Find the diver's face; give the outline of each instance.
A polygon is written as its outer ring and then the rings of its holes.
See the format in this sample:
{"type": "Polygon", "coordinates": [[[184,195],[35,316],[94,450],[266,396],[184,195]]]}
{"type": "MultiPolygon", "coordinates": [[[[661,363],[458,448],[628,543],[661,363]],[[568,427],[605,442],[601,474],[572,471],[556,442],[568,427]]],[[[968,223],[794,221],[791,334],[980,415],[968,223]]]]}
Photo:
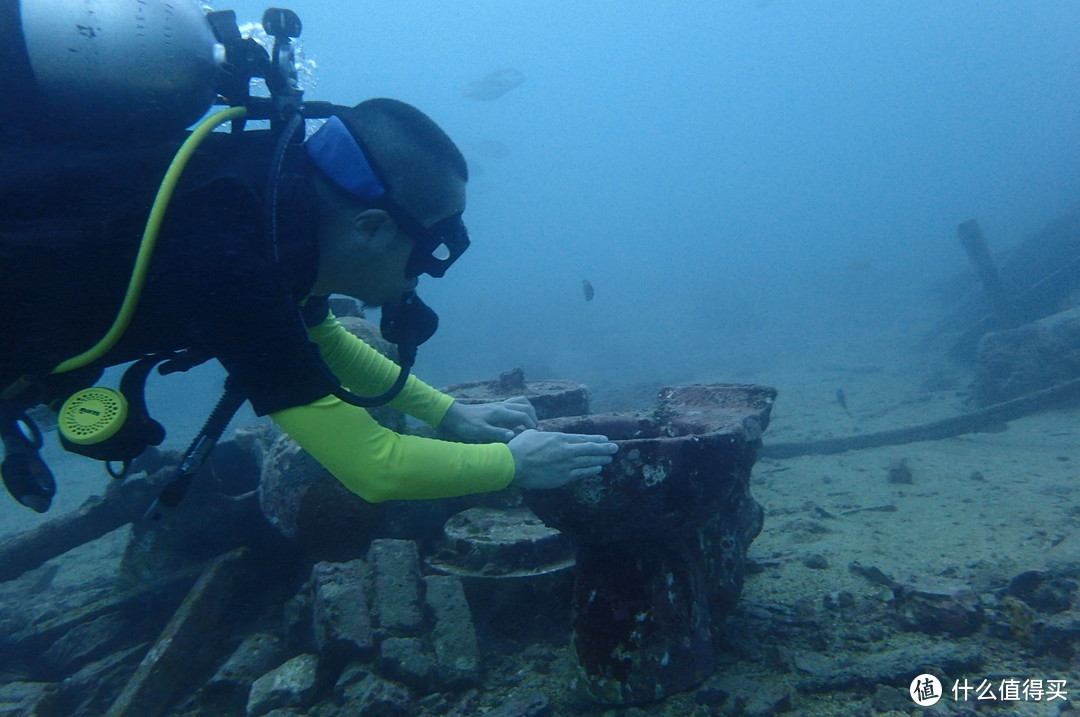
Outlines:
{"type": "MultiPolygon", "coordinates": [[[[377,286],[373,288],[372,294],[378,296],[378,305],[398,301],[405,294],[416,289],[419,280],[415,277],[408,277],[406,273],[406,267],[413,250],[414,241],[390,219],[394,229],[392,237],[380,256],[385,270],[380,273],[380,280],[377,286]]],[[[366,302],[372,305],[376,302],[366,302]]]]}
{"type": "Polygon", "coordinates": [[[400,300],[402,296],[416,288],[417,278],[406,277],[406,266],[413,249],[413,240],[390,218],[386,216],[386,221],[380,224],[374,232],[365,237],[364,246],[358,257],[358,264],[362,262],[363,266],[356,266],[356,292],[353,296],[368,305],[379,306],[400,300]]]}
{"type": "Polygon", "coordinates": [[[403,295],[415,289],[417,280],[406,276],[406,267],[413,248],[413,241],[403,232],[386,212],[372,209],[355,212],[341,212],[324,222],[320,244],[319,270],[312,292],[316,296],[336,293],[351,296],[370,306],[379,306],[399,300],[403,295]]]}

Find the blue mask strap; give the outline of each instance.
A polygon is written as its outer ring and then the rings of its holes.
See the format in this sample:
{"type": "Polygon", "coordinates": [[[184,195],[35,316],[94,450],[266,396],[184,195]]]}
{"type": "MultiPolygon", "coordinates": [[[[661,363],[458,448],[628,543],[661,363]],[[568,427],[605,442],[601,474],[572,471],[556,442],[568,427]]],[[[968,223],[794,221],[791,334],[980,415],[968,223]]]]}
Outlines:
{"type": "Polygon", "coordinates": [[[372,201],[386,194],[386,189],[378,177],[360,146],[339,117],[331,116],[318,131],[305,141],[304,146],[309,156],[317,167],[338,186],[350,194],[364,201],[372,201]]]}

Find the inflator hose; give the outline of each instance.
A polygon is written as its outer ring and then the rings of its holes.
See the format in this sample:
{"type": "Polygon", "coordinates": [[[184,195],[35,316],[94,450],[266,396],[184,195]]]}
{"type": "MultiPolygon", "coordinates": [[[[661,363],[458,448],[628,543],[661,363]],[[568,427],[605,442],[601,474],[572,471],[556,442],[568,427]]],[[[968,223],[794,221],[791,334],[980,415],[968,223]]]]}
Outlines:
{"type": "Polygon", "coordinates": [[[68,372],[87,365],[99,359],[117,343],[130,323],[141,294],[166,211],[184,170],[197,148],[208,135],[221,124],[244,117],[248,111],[245,107],[232,107],[216,113],[200,122],[179,148],[161,182],[149,214],[126,293],[113,324],[97,344],[85,351],[58,364],[50,373],[55,374],[68,372]]]}

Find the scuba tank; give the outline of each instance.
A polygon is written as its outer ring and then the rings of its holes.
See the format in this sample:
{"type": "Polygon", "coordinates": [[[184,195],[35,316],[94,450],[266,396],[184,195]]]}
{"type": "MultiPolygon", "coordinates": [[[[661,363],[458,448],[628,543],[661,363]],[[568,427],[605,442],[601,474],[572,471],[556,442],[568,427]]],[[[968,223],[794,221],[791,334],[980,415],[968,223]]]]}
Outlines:
{"type": "Polygon", "coordinates": [[[180,131],[200,118],[212,106],[225,55],[205,14],[193,0],[0,0],[0,96],[0,123],[6,134],[27,133],[48,138],[65,137],[113,139],[156,138],[180,131]]]}
{"type": "MultiPolygon", "coordinates": [[[[232,122],[232,132],[243,131],[246,120],[268,120],[277,140],[267,184],[266,213],[268,248],[277,257],[278,189],[287,149],[304,140],[304,120],[330,117],[338,108],[326,102],[305,101],[297,77],[291,40],[301,33],[300,19],[290,10],[270,7],[263,16],[262,27],[274,40],[272,53],[240,34],[233,11],[206,13],[191,0],[0,0],[0,61],[0,150],[39,149],[57,138],[72,146],[106,150],[176,136],[217,103],[231,107],[206,118],[187,136],[167,170],[152,204],[125,298],[110,329],[95,346],[56,365],[48,376],[84,369],[100,359],[122,335],[137,304],[164,214],[185,166],[200,142],[219,125],[232,122]],[[251,97],[250,84],[254,78],[264,79],[271,97],[251,97]]],[[[196,350],[149,355],[127,369],[119,391],[95,387],[73,393],[61,408],[58,424],[64,449],[106,462],[107,471],[115,478],[125,477],[131,460],[164,438],[164,428],[147,414],[142,387],[153,366],[164,361],[159,373],[181,372],[211,357],[196,350]]],[[[39,402],[34,377],[25,377],[0,393],[0,432],[5,456],[0,472],[11,495],[38,513],[47,510],[56,488],[52,476],[37,454],[42,438],[24,409],[39,402]]],[[[396,305],[384,307],[382,327],[385,337],[399,346],[401,370],[391,389],[377,396],[359,396],[345,389],[324,364],[323,368],[338,387],[335,396],[363,408],[388,403],[403,389],[418,347],[435,332],[438,317],[413,292],[396,305]]],[[[176,506],[244,398],[227,379],[224,394],[147,515],[160,515],[159,506],[176,506]]]]}

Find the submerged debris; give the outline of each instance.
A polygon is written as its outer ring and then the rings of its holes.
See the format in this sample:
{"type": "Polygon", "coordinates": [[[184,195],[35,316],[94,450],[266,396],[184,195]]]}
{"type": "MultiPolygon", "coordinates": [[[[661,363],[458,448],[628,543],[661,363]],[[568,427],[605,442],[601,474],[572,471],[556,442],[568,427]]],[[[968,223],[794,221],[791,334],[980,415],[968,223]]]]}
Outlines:
{"type": "Polygon", "coordinates": [[[906,458],[900,458],[890,464],[887,470],[887,478],[889,483],[894,484],[913,484],[913,474],[909,466],[906,458]]]}
{"type": "Polygon", "coordinates": [[[580,687],[589,700],[606,704],[629,704],[655,700],[694,688],[708,678],[717,665],[712,646],[743,587],[747,548],[762,528],[762,510],[750,494],[749,475],[777,392],[769,387],[716,384],[662,388],[655,417],[603,415],[554,419],[542,423],[543,430],[606,435],[621,446],[611,465],[601,473],[553,490],[527,492],[524,500],[546,523],[569,535],[577,552],[572,625],[580,670],[580,687]]]}

